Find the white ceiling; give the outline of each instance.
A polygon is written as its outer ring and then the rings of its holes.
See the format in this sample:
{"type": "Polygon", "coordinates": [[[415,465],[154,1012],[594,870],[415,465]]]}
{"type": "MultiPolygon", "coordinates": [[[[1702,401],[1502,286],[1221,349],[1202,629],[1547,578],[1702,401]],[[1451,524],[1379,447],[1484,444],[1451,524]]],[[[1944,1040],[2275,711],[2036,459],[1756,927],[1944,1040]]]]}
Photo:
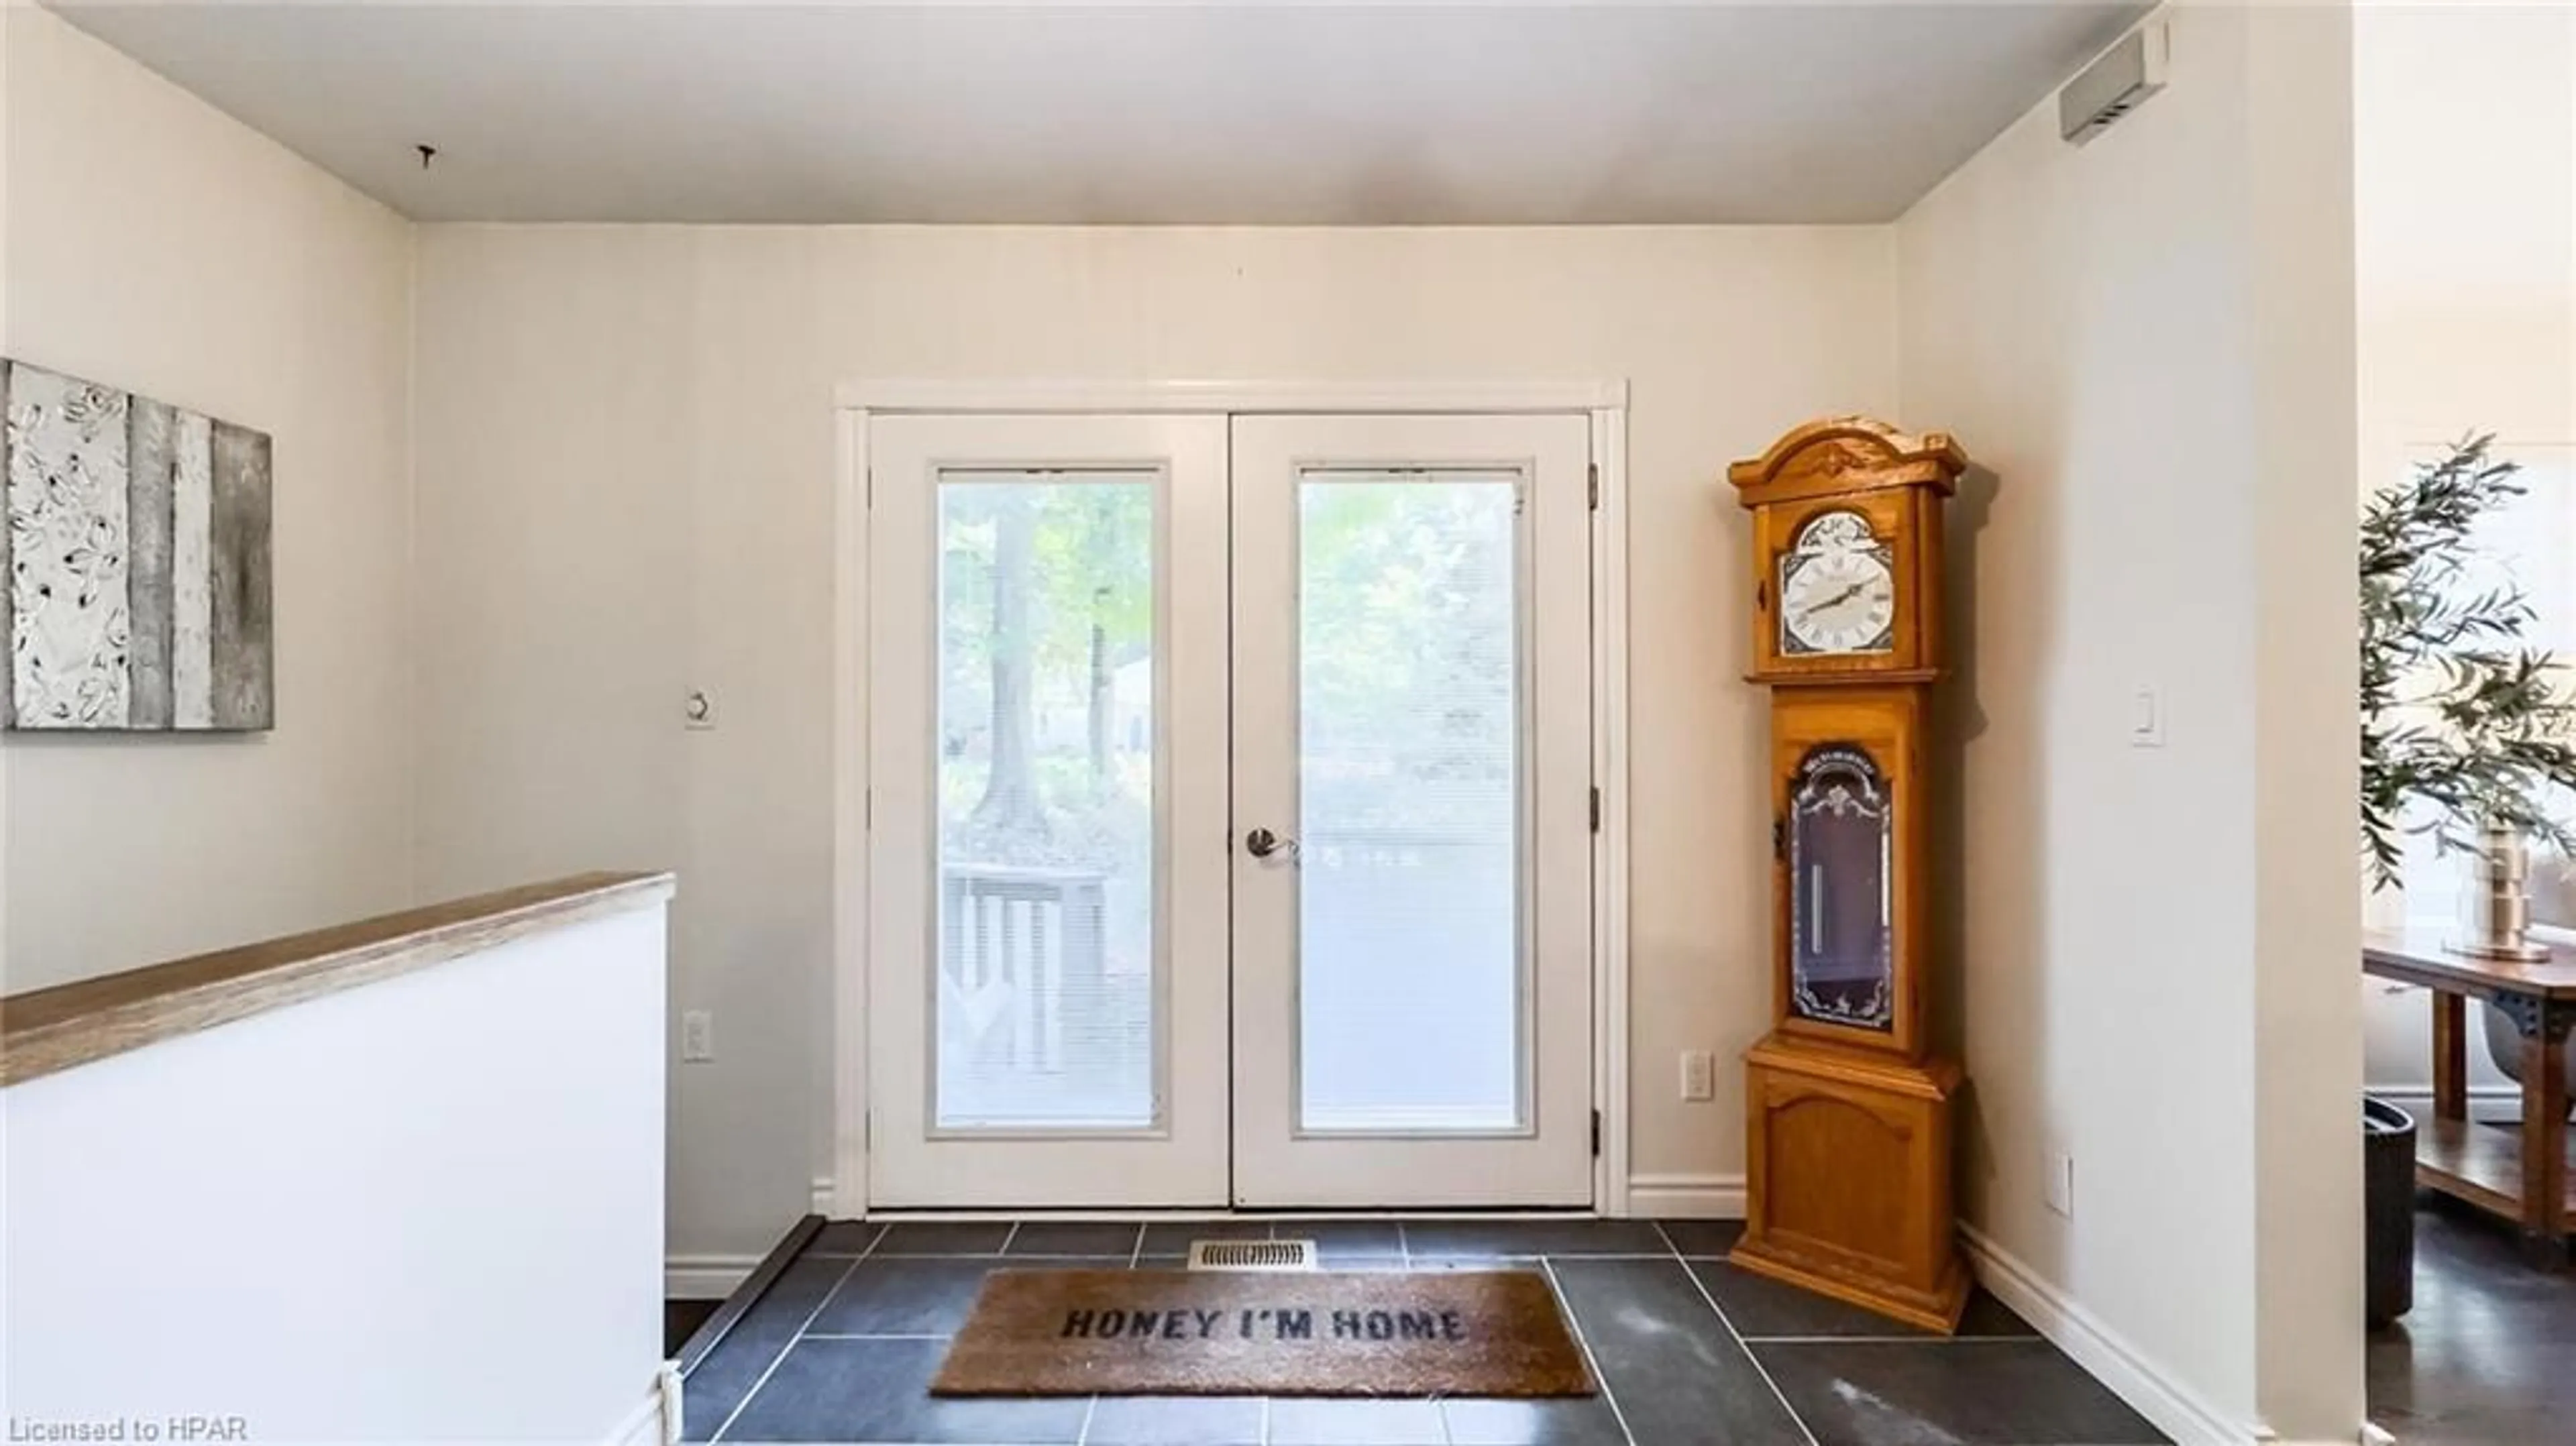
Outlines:
{"type": "Polygon", "coordinates": [[[96,3],[54,0],[73,21],[412,217],[434,220],[1349,224],[1871,222],[1893,218],[2149,7],[2128,2],[1585,6],[1004,7],[615,3],[96,3]],[[440,151],[424,173],[415,145],[440,151]]]}

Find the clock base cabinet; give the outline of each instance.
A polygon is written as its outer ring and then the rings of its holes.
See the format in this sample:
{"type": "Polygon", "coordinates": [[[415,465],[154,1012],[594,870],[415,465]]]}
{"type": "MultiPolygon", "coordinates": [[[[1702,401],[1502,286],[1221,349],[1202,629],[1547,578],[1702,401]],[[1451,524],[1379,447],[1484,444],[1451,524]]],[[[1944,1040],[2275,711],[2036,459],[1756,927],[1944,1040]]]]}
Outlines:
{"type": "Polygon", "coordinates": [[[1774,1035],[1748,1053],[1748,1221],[1730,1260],[1743,1268],[1851,1303],[1911,1325],[1947,1334],[1955,1330],[1971,1281],[1955,1237],[1951,1183],[1953,1102],[1962,1078],[1957,1063],[1939,1059],[1915,1062],[1774,1035]]]}

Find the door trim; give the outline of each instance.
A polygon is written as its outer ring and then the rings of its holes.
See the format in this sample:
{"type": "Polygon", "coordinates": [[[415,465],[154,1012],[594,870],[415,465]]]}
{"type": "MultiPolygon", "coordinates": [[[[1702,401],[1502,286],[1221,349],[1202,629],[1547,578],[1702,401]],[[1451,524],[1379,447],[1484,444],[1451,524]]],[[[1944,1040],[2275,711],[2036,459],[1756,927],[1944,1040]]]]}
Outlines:
{"type": "Polygon", "coordinates": [[[1601,827],[1592,840],[1595,1028],[1593,1099],[1602,1119],[1601,1149],[1594,1163],[1595,1212],[1615,1218],[1630,1213],[1630,788],[1628,754],[1627,382],[1623,379],[1510,381],[956,380],[857,379],[836,385],[833,773],[833,943],[829,1003],[832,1043],[828,1190],[834,1219],[867,1215],[869,1141],[866,979],[868,796],[868,433],[870,416],[915,412],[959,413],[1192,412],[1223,413],[1579,413],[1587,415],[1599,502],[1592,515],[1593,777],[1602,794],[1601,827]]]}
{"type": "Polygon", "coordinates": [[[1493,413],[1625,411],[1628,401],[1626,380],[1352,381],[1196,379],[1138,380],[1027,379],[986,381],[894,378],[845,381],[835,387],[835,406],[844,413],[931,413],[1190,412],[1221,413],[1493,413]]]}

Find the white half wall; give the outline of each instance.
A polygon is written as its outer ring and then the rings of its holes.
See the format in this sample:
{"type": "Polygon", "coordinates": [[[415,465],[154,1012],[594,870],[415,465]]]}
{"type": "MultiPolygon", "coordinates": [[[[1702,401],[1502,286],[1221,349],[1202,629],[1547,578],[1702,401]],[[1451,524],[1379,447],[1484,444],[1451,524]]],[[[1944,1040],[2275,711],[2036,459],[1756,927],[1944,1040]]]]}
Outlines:
{"type": "Polygon", "coordinates": [[[659,904],[578,923],[21,1083],[0,1093],[0,1207],[8,1284],[0,1329],[0,1415],[17,1424],[239,1417],[253,1442],[606,1442],[650,1406],[661,1359],[664,911],[659,904]]]}
{"type": "Polygon", "coordinates": [[[273,433],[277,723],[272,734],[232,736],[9,735],[5,741],[5,988],[18,991],[389,910],[410,902],[413,626],[409,594],[411,227],[403,219],[42,9],[16,2],[1,7],[0,148],[7,153],[1,352],[273,433]]]}
{"type": "Polygon", "coordinates": [[[424,888],[443,893],[579,865],[678,868],[675,1007],[717,1014],[718,1059],[674,1072],[673,1253],[756,1255],[803,1210],[829,1155],[835,384],[860,379],[1629,380],[1632,645],[1634,1171],[1647,1176],[1737,1177],[1743,1168],[1739,1056],[1769,1020],[1762,693],[1745,683],[1742,525],[1722,469],[1820,411],[1887,411],[1895,404],[1892,237],[1885,228],[1426,230],[437,227],[422,230],[418,348],[424,888]],[[1680,1103],[1677,1054],[1712,1049],[1723,1063],[1715,1103],[1680,1103]],[[712,732],[682,732],[681,699],[703,687],[719,717],[712,732]]]}
{"type": "Polygon", "coordinates": [[[1908,425],[1952,429],[1979,465],[1950,511],[1957,674],[1945,701],[1957,778],[1935,855],[1956,860],[1941,950],[1972,1087],[1959,1164],[1963,1211],[1986,1259],[2009,1261],[2016,1286],[2083,1328],[2108,1376],[2157,1382],[2130,1399],[2179,1440],[2353,1440],[2361,1419],[2357,932],[2350,878],[2354,846],[2352,394],[2347,20],[2327,7],[2174,6],[2170,86],[2083,149],[2061,142],[2053,99],[2008,131],[1901,220],[1902,392],[1908,425]],[[2159,694],[2162,745],[2133,747],[2129,721],[2137,689],[2159,694]],[[2073,1156],[2072,1217],[2045,1206],[2052,1155],[2073,1156]]]}

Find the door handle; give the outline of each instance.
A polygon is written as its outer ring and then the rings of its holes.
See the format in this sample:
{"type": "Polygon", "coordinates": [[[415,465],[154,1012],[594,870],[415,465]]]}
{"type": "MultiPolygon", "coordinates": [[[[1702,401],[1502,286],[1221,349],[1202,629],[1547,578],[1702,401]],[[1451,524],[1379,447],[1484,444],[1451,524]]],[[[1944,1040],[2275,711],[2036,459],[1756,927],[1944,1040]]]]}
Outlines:
{"type": "Polygon", "coordinates": [[[1266,859],[1283,852],[1292,859],[1298,855],[1297,840],[1282,837],[1266,827],[1256,827],[1247,833],[1244,840],[1245,850],[1257,859],[1266,859]]]}

